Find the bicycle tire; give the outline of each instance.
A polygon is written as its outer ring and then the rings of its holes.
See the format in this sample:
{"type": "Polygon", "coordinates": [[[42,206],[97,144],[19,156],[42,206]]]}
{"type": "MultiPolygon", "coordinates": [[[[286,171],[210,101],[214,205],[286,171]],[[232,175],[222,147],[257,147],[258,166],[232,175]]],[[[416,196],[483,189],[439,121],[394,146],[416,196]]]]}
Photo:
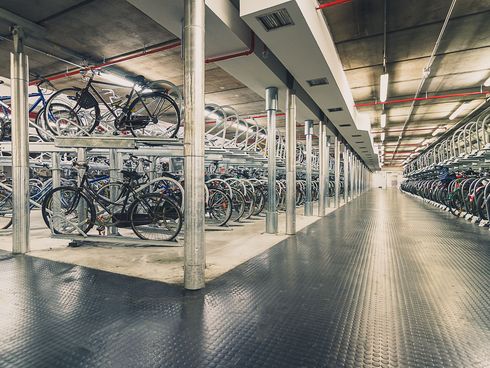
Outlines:
{"type": "MultiPolygon", "coordinates": [[[[78,112],[72,107],[67,103],[71,101],[75,101],[75,108],[78,104],[77,99],[80,99],[80,94],[83,90],[76,87],[72,87],[59,90],[56,92],[48,99],[44,108],[44,118],[48,129],[53,135],[58,136],[58,132],[53,129],[49,123],[49,115],[53,106],[57,105],[59,106],[63,105],[69,108],[74,112],[77,117],[77,122],[79,126],[82,126],[81,119],[78,112]],[[57,97],[62,97],[62,101],[56,101],[57,97]],[[69,92],[71,92],[71,97],[69,92]]],[[[101,118],[100,109],[97,103],[92,107],[94,111],[93,116],[93,122],[91,122],[89,127],[85,130],[88,135],[93,132],[97,126],[101,118]]],[[[95,97],[92,96],[89,91],[84,91],[89,95],[96,101],[95,97]]],[[[92,115],[89,111],[88,115],[92,115]]]]}
{"type": "MultiPolygon", "coordinates": [[[[141,102],[144,98],[159,97],[169,102],[171,107],[175,110],[175,122],[171,122],[172,126],[170,130],[166,130],[164,137],[169,138],[175,138],[177,134],[181,124],[181,113],[179,108],[176,102],[170,96],[163,92],[159,91],[154,92],[142,95],[133,100],[129,107],[129,111],[134,111],[137,104],[141,102]]],[[[135,137],[139,137],[146,135],[138,134],[138,128],[134,128],[130,123],[129,128],[131,134],[135,137]]]]}
{"type": "MultiPolygon", "coordinates": [[[[43,201],[42,206],[42,216],[45,223],[48,228],[52,229],[54,234],[70,234],[77,230],[77,227],[86,234],[91,230],[95,223],[96,219],[96,213],[94,205],[81,191],[80,189],[66,186],[62,186],[50,190],[46,195],[43,201]],[[52,226],[50,218],[51,214],[49,213],[54,211],[51,208],[53,195],[57,192],[62,192],[60,191],[72,192],[76,196],[83,199],[87,205],[87,210],[89,215],[85,221],[85,226],[78,224],[72,227],[74,228],[71,231],[63,232],[57,229],[52,226]]],[[[75,210],[73,204],[70,204],[70,210],[66,214],[60,215],[64,222],[67,217],[69,213],[73,213],[75,210]]],[[[76,204],[77,209],[79,204],[76,204]]],[[[80,200],[78,198],[77,202],[80,200]]]]}
{"type": "MultiPolygon", "coordinates": [[[[178,205],[173,201],[167,197],[157,193],[150,193],[139,197],[131,204],[128,211],[128,215],[133,232],[141,239],[146,240],[173,241],[180,232],[183,224],[183,215],[178,205]],[[152,224],[156,226],[154,214],[148,216],[152,216],[151,220],[144,217],[146,214],[136,213],[136,212],[140,203],[142,204],[143,209],[148,209],[148,200],[151,199],[156,199],[159,207],[162,208],[161,203],[165,206],[164,210],[168,213],[169,219],[175,223],[174,229],[170,230],[164,239],[152,239],[144,235],[139,227],[152,224]],[[149,221],[151,223],[145,223],[149,221]]],[[[160,221],[163,219],[158,219],[156,220],[160,221]]]]}

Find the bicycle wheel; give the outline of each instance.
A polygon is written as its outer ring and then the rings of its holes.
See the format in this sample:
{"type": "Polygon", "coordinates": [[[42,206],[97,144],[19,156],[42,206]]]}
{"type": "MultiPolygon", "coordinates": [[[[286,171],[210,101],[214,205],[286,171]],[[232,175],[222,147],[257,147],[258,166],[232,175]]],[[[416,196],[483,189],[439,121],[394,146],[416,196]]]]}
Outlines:
{"type": "Polygon", "coordinates": [[[37,113],[35,121],[35,129],[37,134],[41,139],[41,140],[45,142],[49,142],[53,141],[53,139],[49,129],[48,128],[45,120],[44,107],[37,113]]]}
{"type": "Polygon", "coordinates": [[[234,188],[232,188],[232,194],[233,192],[232,201],[232,210],[231,221],[236,222],[237,222],[241,219],[245,212],[245,199],[242,193],[238,190],[234,188]]]}
{"type": "Polygon", "coordinates": [[[100,109],[96,99],[91,95],[89,91],[76,88],[66,88],[56,92],[49,98],[44,109],[44,120],[49,131],[56,136],[81,136],[88,135],[93,132],[100,120],[100,109]]]}
{"type": "Polygon", "coordinates": [[[47,193],[42,205],[42,216],[47,226],[56,234],[69,234],[82,231],[83,233],[87,233],[94,226],[96,218],[96,212],[93,203],[87,199],[87,197],[76,188],[68,187],[58,187],[47,193]]]}
{"type": "Polygon", "coordinates": [[[12,223],[13,204],[12,203],[12,195],[6,191],[2,189],[0,192],[0,229],[6,229],[10,227],[12,223]]]}
{"type": "Polygon", "coordinates": [[[254,200],[255,205],[253,215],[257,216],[258,215],[262,212],[265,206],[265,201],[266,203],[264,191],[260,188],[259,187],[255,187],[254,196],[255,194],[255,202],[254,200]]]}
{"type": "Polygon", "coordinates": [[[140,238],[146,240],[171,241],[178,235],[182,227],[183,219],[182,213],[178,205],[168,198],[160,194],[154,193],[150,193],[137,198],[131,205],[128,212],[131,226],[135,234],[140,238]]]}
{"type": "Polygon", "coordinates": [[[131,115],[127,124],[132,134],[136,137],[145,137],[152,136],[164,138],[174,138],[179,130],[181,122],[181,116],[179,108],[175,101],[164,92],[157,91],[145,94],[142,94],[132,102],[129,107],[131,115]]]}
{"type": "Polygon", "coordinates": [[[206,208],[205,215],[205,222],[208,224],[218,226],[223,226],[230,220],[232,213],[232,201],[230,197],[222,190],[214,188],[209,188],[209,197],[206,208]]]}

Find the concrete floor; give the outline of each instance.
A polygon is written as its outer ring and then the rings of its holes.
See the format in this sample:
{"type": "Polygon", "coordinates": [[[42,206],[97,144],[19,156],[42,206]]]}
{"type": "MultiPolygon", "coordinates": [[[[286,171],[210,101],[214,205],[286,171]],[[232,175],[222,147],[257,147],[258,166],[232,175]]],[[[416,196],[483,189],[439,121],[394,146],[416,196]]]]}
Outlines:
{"type": "MultiPolygon", "coordinates": [[[[39,211],[34,211],[31,215],[31,249],[29,255],[50,260],[73,264],[115,273],[157,281],[178,284],[183,283],[183,247],[136,247],[123,244],[103,243],[96,243],[76,248],[68,246],[69,240],[51,238],[49,230],[45,226],[39,211]]],[[[248,220],[242,224],[223,230],[206,232],[206,280],[209,281],[219,276],[265,251],[288,237],[285,233],[285,213],[279,213],[279,235],[265,234],[265,217],[257,217],[253,220],[248,220]]],[[[319,220],[317,204],[314,204],[314,212],[315,216],[307,217],[303,215],[304,211],[303,207],[297,208],[297,230],[299,231],[319,220]]],[[[12,230],[7,230],[0,233],[0,249],[10,251],[12,246],[12,230]]],[[[328,208],[326,214],[333,212],[335,208],[328,208]]]]}

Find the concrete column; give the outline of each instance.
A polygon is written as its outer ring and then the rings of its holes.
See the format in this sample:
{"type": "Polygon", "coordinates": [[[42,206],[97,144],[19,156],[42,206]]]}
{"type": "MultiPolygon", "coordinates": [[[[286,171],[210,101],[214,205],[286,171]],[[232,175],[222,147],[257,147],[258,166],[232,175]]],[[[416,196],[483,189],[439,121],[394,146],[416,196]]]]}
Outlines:
{"type": "Polygon", "coordinates": [[[331,142],[331,138],[330,136],[326,136],[326,158],[325,162],[326,170],[326,207],[329,208],[331,204],[330,201],[329,190],[330,192],[330,154],[331,142]]]}
{"type": "Polygon", "coordinates": [[[195,290],[203,288],[205,284],[204,278],[205,270],[205,244],[204,221],[205,200],[204,167],[204,111],[205,107],[204,96],[205,68],[205,0],[184,0],[184,21],[183,38],[184,60],[184,104],[185,108],[184,149],[184,175],[185,185],[184,208],[184,288],[191,290],[195,290]]]}
{"type": "Polygon", "coordinates": [[[288,88],[286,98],[286,166],[287,164],[286,173],[286,235],[292,235],[296,234],[296,97],[294,93],[291,89],[288,88]]]}
{"type": "Polygon", "coordinates": [[[335,208],[338,208],[340,205],[340,143],[339,139],[335,136],[334,146],[334,150],[335,170],[335,199],[334,197],[335,203],[335,208]]]}
{"type": "Polygon", "coordinates": [[[13,254],[21,254],[29,251],[30,206],[29,199],[29,148],[28,127],[29,123],[28,100],[28,84],[29,80],[28,71],[28,59],[23,50],[23,39],[24,37],[22,29],[18,27],[14,27],[12,33],[14,45],[14,52],[10,54],[11,72],[11,77],[12,141],[12,186],[13,192],[12,196],[13,208],[12,221],[13,227],[12,250],[13,254]]]}
{"type": "Polygon", "coordinates": [[[325,216],[325,191],[326,187],[325,168],[325,163],[326,147],[325,140],[326,136],[325,132],[326,128],[325,124],[321,120],[319,123],[319,144],[318,142],[319,148],[319,195],[318,212],[318,216],[321,217],[325,216]]]}
{"type": "Polygon", "coordinates": [[[354,187],[354,176],[355,172],[354,167],[355,157],[353,153],[351,153],[349,157],[350,161],[350,167],[351,169],[349,173],[349,179],[351,191],[350,196],[351,194],[351,199],[353,199],[355,198],[355,194],[353,189],[354,187]]]}
{"type": "Polygon", "coordinates": [[[304,210],[304,216],[313,216],[312,191],[312,146],[313,124],[313,120],[306,120],[305,123],[306,150],[306,182],[304,210]]]}
{"type": "Polygon", "coordinates": [[[276,115],[277,109],[278,91],[276,87],[270,87],[266,89],[266,102],[267,124],[267,147],[268,169],[268,189],[266,213],[266,233],[271,234],[276,234],[278,231],[278,216],[276,198],[276,178],[277,174],[276,141],[276,115]]]}

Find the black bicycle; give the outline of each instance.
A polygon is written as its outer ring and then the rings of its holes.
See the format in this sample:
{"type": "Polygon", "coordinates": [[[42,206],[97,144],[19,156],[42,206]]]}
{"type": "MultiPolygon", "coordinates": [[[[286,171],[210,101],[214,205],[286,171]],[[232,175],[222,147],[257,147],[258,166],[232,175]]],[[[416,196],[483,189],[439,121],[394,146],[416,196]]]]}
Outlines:
{"type": "Polygon", "coordinates": [[[137,172],[125,170],[121,171],[125,180],[116,187],[117,191],[100,188],[96,189],[90,185],[88,178],[88,165],[74,162],[74,166],[85,170],[78,186],[63,186],[52,189],[46,196],[42,204],[42,215],[45,222],[54,234],[70,234],[74,233],[87,234],[96,225],[100,227],[114,226],[120,228],[131,228],[139,238],[147,240],[169,241],[174,239],[180,232],[183,222],[183,215],[178,205],[172,200],[161,193],[143,193],[137,182],[143,176],[137,172]]]}
{"type": "Polygon", "coordinates": [[[153,83],[148,81],[142,76],[126,76],[127,80],[133,83],[131,87],[124,85],[95,80],[96,73],[92,73],[87,78],[87,84],[82,88],[72,87],[59,90],[52,95],[47,102],[44,112],[47,128],[56,136],[79,136],[90,135],[103,122],[107,125],[112,125],[115,129],[113,134],[127,135],[131,134],[135,137],[143,137],[154,136],[164,138],[174,138],[179,130],[181,122],[181,113],[178,105],[174,99],[169,95],[167,90],[159,87],[153,83]],[[126,89],[130,88],[130,92],[121,98],[105,98],[93,85],[98,85],[126,89]],[[53,117],[62,115],[62,119],[53,119],[53,117]]]}

